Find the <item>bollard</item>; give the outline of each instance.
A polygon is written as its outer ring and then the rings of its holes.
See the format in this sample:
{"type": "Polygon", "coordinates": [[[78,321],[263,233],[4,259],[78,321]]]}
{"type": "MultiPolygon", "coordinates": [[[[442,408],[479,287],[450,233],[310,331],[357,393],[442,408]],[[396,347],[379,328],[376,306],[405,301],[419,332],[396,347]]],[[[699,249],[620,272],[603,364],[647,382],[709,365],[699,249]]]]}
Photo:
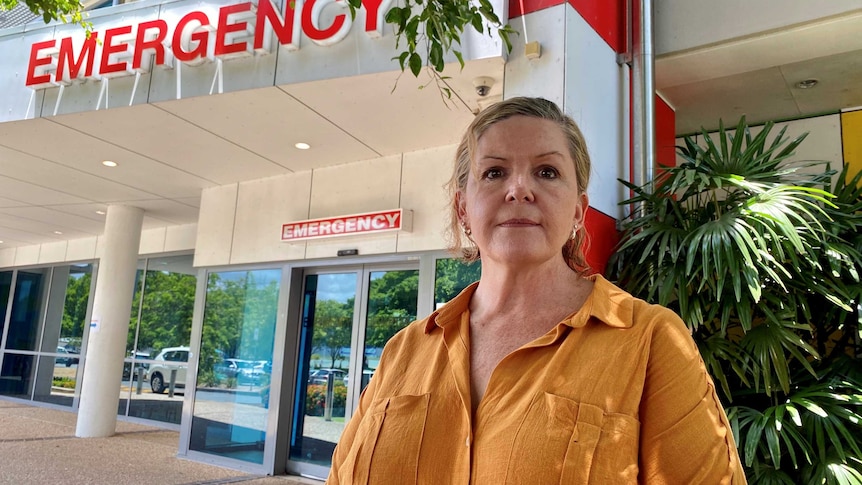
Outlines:
{"type": "Polygon", "coordinates": [[[171,369],[169,385],[169,393],[168,397],[172,398],[173,396],[174,398],[175,383],[176,379],[177,369],[173,368],[175,369],[171,369]]]}
{"type": "Polygon", "coordinates": [[[139,395],[142,393],[142,390],[144,370],[142,367],[137,367],[135,370],[137,374],[137,379],[136,394],[139,395]]]}
{"type": "Polygon", "coordinates": [[[325,421],[332,421],[332,408],[333,404],[334,384],[334,375],[331,373],[327,375],[326,394],[324,412],[324,417],[325,421]]]}

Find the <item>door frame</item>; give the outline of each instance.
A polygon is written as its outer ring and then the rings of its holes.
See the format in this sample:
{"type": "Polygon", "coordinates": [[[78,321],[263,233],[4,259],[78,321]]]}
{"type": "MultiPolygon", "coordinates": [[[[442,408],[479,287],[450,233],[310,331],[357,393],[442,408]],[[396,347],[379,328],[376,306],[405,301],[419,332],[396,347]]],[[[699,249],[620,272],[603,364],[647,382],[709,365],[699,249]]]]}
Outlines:
{"type": "Polygon", "coordinates": [[[348,421],[358,403],[361,392],[361,377],[362,355],[356,350],[360,345],[364,348],[364,341],[367,319],[368,278],[372,272],[396,270],[418,270],[419,280],[417,299],[417,318],[427,315],[433,308],[433,290],[436,259],[452,257],[437,251],[408,256],[359,259],[350,261],[332,260],[303,264],[291,265],[292,280],[290,299],[284,360],[293,364],[290,369],[285,367],[284,381],[290,381],[286,387],[283,383],[280,406],[283,410],[279,419],[279,431],[287,437],[278,440],[286,447],[276,455],[282,457],[286,473],[324,480],[329,472],[329,467],[290,460],[290,440],[296,396],[294,390],[297,384],[300,353],[299,342],[306,275],[357,272],[357,286],[351,335],[351,353],[348,365],[349,373],[360,378],[350,378],[345,409],[345,423],[348,421]]]}

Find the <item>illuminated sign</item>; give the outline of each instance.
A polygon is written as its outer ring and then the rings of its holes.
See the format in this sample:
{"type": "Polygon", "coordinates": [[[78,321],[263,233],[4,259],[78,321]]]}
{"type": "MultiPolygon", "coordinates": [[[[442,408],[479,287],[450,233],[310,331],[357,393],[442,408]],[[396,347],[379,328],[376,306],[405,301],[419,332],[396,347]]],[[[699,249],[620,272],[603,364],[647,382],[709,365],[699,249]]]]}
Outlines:
{"type": "MultiPolygon", "coordinates": [[[[107,29],[103,32],[94,31],[87,40],[82,32],[77,36],[32,43],[25,85],[37,90],[86,80],[131,75],[148,71],[151,63],[157,66],[173,67],[175,61],[193,65],[212,60],[269,53],[273,45],[273,33],[279,44],[290,50],[299,50],[301,33],[317,45],[332,45],[344,39],[350,31],[353,21],[345,3],[338,0],[284,0],[288,4],[280,10],[271,0],[254,0],[218,8],[217,13],[195,10],[187,13],[174,22],[158,19],[107,29]],[[323,10],[330,4],[342,10],[333,16],[323,16],[323,10]],[[331,18],[330,25],[320,26],[322,18],[331,18]]],[[[371,37],[381,37],[385,14],[393,0],[361,0],[366,14],[364,30],[371,37]]]]}
{"type": "Polygon", "coordinates": [[[412,210],[395,209],[384,211],[335,217],[307,220],[288,223],[282,226],[281,240],[287,242],[331,237],[379,233],[402,230],[407,231],[411,230],[412,216],[412,210]]]}

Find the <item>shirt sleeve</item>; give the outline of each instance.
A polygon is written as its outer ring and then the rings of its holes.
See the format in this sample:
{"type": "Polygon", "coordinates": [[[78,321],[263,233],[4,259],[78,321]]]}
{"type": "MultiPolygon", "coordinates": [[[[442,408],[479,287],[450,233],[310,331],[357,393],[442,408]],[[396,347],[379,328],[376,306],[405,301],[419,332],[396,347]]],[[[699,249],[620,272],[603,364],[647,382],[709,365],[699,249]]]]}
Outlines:
{"type": "Polygon", "coordinates": [[[665,308],[651,307],[649,311],[655,311],[655,326],[650,346],[646,378],[640,409],[641,432],[640,441],[640,483],[657,484],[743,484],[747,483],[741,466],[729,423],[697,348],[688,330],[678,316],[665,308]]]}

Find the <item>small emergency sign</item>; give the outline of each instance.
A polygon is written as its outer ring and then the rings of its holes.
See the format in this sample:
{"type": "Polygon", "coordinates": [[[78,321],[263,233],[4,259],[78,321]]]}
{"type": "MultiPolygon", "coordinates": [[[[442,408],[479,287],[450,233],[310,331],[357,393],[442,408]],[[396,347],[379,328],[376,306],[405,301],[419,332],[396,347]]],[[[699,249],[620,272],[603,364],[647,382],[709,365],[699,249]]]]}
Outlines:
{"type": "Polygon", "coordinates": [[[377,233],[402,230],[410,231],[412,223],[412,211],[399,208],[385,211],[292,222],[282,225],[281,241],[296,241],[332,237],[354,235],[377,233]]]}

